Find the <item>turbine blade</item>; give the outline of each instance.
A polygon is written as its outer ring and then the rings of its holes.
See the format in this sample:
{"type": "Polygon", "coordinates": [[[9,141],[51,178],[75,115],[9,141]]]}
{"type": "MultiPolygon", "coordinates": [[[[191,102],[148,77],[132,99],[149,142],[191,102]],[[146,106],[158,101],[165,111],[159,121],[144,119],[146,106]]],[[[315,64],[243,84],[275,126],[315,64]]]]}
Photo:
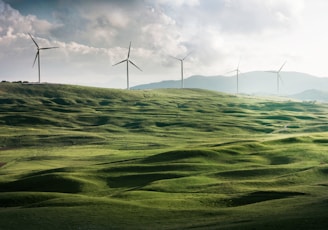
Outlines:
{"type": "Polygon", "coordinates": [[[181,59],[184,60],[189,56],[190,56],[192,52],[191,52],[188,54],[183,58],[181,59]]]}
{"type": "Polygon", "coordinates": [[[53,49],[58,48],[60,47],[47,47],[43,48],[40,48],[40,50],[53,49]]]}
{"type": "Polygon", "coordinates": [[[138,69],[141,71],[143,70],[140,68],[130,60],[128,61],[138,69]]]}
{"type": "Polygon", "coordinates": [[[287,61],[286,60],[278,71],[278,72],[282,72],[281,71],[285,65],[287,61]]]}
{"type": "Polygon", "coordinates": [[[131,42],[130,40],[129,50],[128,51],[128,55],[127,59],[129,59],[130,55],[131,46],[131,42]]]}
{"type": "Polygon", "coordinates": [[[111,66],[115,66],[122,63],[127,61],[127,59],[124,60],[119,62],[111,66]]]}
{"type": "Polygon", "coordinates": [[[168,55],[172,58],[180,61],[184,61],[183,60],[178,58],[171,55],[168,55]]]}
{"type": "Polygon", "coordinates": [[[32,67],[34,67],[36,61],[39,55],[39,51],[37,51],[34,61],[32,67]]]}
{"type": "Polygon", "coordinates": [[[37,47],[39,50],[39,47],[35,40],[33,38],[31,34],[29,33],[28,33],[34,43],[37,47]]]}
{"type": "Polygon", "coordinates": [[[231,71],[230,71],[225,74],[228,74],[233,73],[239,71],[236,69],[231,71]]]}

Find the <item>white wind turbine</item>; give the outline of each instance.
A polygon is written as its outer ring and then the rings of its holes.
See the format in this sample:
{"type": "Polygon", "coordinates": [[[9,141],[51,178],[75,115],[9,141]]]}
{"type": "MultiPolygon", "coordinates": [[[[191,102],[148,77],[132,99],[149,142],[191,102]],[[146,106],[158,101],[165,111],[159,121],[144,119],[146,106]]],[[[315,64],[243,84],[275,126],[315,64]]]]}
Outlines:
{"type": "Polygon", "coordinates": [[[279,94],[280,87],[279,84],[281,80],[282,82],[282,79],[280,75],[281,70],[282,70],[285,65],[287,61],[285,61],[282,66],[281,66],[279,70],[275,71],[269,71],[267,72],[273,73],[277,75],[277,94],[279,94]]]}
{"type": "Polygon", "coordinates": [[[171,57],[179,61],[180,61],[181,65],[181,88],[184,88],[184,69],[183,64],[184,60],[192,53],[190,53],[183,58],[179,58],[172,56],[171,57]]]}
{"type": "Polygon", "coordinates": [[[127,58],[113,65],[114,66],[120,64],[124,62],[127,62],[127,90],[129,90],[130,89],[129,84],[129,63],[130,63],[134,66],[141,71],[142,71],[139,67],[130,60],[130,55],[131,45],[131,41],[130,43],[128,53],[128,54],[127,58]]]}
{"type": "Polygon", "coordinates": [[[30,33],[28,33],[32,40],[36,46],[37,47],[37,51],[33,64],[33,68],[34,66],[37,58],[38,60],[38,83],[42,82],[41,81],[40,76],[40,50],[44,50],[51,49],[60,48],[58,47],[42,47],[44,48],[39,47],[39,46],[36,41],[35,41],[30,33]]]}
{"type": "Polygon", "coordinates": [[[239,60],[237,68],[234,70],[227,73],[231,73],[236,72],[236,91],[238,95],[239,92],[239,79],[240,69],[239,68],[240,64],[240,60],[239,60]]]}

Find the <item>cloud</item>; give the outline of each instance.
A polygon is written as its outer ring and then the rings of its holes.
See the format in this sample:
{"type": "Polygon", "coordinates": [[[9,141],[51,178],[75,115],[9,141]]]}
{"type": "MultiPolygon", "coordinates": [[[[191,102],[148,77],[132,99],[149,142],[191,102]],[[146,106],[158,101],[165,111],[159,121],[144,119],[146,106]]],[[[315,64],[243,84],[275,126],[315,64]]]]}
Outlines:
{"type": "Polygon", "coordinates": [[[163,12],[157,9],[153,9],[147,12],[146,17],[144,20],[144,25],[141,29],[142,36],[144,37],[143,40],[147,45],[147,48],[154,50],[154,52],[159,53],[166,55],[178,55],[182,53],[186,52],[186,48],[183,44],[184,41],[182,36],[181,31],[177,24],[175,20],[171,18],[163,12]]]}
{"type": "Polygon", "coordinates": [[[281,0],[271,0],[267,1],[255,0],[250,0],[246,1],[242,0],[225,0],[220,8],[217,19],[220,21],[220,26],[223,31],[237,33],[260,33],[267,30],[272,30],[285,28],[290,29],[294,22],[298,19],[304,8],[304,1],[302,0],[297,1],[281,0]]]}
{"type": "Polygon", "coordinates": [[[22,16],[19,12],[19,11],[14,9],[8,4],[2,1],[0,1],[0,22],[1,28],[0,35],[3,35],[7,33],[9,29],[10,29],[12,33],[27,33],[25,32],[35,33],[35,31],[38,31],[38,34],[47,35],[52,30],[58,27],[58,25],[52,24],[45,20],[41,20],[36,17],[37,16],[32,15],[22,16]]]}

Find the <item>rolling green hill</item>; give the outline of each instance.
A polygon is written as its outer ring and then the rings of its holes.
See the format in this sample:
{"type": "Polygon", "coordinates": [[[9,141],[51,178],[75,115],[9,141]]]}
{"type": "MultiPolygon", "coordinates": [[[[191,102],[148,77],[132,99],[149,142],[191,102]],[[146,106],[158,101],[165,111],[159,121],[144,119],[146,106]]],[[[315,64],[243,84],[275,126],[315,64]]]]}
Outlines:
{"type": "Polygon", "coordinates": [[[218,229],[327,229],[328,222],[325,214],[328,208],[328,134],[328,108],[326,104],[299,102],[274,98],[261,98],[232,95],[197,89],[167,89],[130,91],[63,85],[44,85],[0,83],[0,229],[218,229]]]}

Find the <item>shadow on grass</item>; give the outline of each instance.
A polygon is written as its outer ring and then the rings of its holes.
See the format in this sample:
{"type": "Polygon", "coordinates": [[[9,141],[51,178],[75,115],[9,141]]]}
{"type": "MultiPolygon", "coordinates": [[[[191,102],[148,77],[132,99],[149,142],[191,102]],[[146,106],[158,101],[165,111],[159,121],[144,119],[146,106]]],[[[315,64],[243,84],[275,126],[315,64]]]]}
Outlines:
{"type": "Polygon", "coordinates": [[[155,155],[149,157],[144,160],[144,163],[150,163],[171,162],[179,161],[184,160],[188,160],[194,158],[200,158],[204,160],[219,160],[220,158],[219,154],[217,152],[209,150],[178,150],[174,151],[166,152],[155,155]]]}
{"type": "Polygon", "coordinates": [[[305,193],[297,192],[287,192],[267,191],[257,191],[259,192],[254,192],[240,197],[227,200],[228,206],[233,207],[241,206],[246,205],[262,202],[267,201],[292,197],[297,196],[306,195],[305,193]]]}
{"type": "Polygon", "coordinates": [[[48,193],[44,193],[24,192],[12,192],[8,193],[1,193],[0,196],[0,207],[6,208],[9,207],[14,207],[25,206],[53,199],[57,198],[54,194],[48,193]]]}
{"type": "Polygon", "coordinates": [[[24,191],[47,192],[73,193],[78,193],[82,191],[83,183],[80,181],[73,178],[67,177],[63,175],[57,174],[47,174],[43,175],[40,175],[29,177],[14,181],[0,184],[0,192],[9,192],[24,191]]]}

